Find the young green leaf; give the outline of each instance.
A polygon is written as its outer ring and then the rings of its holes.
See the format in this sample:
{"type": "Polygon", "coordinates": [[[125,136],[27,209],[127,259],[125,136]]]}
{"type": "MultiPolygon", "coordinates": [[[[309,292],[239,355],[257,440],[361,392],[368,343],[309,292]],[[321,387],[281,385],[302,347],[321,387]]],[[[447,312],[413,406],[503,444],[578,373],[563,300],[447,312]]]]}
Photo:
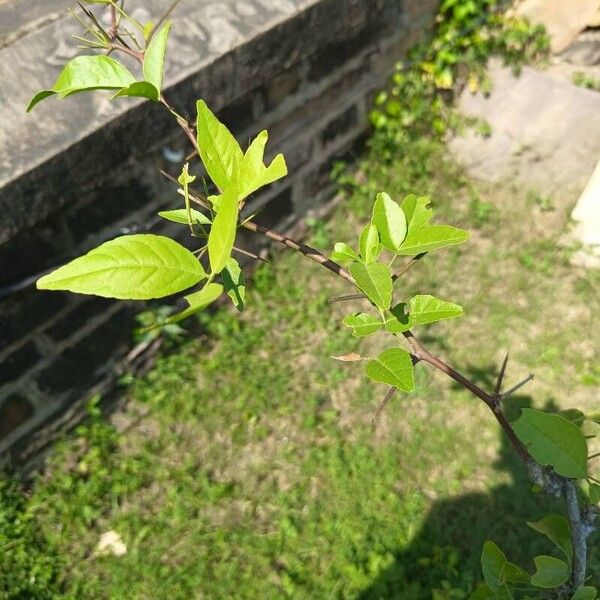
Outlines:
{"type": "Polygon", "coordinates": [[[431,295],[417,295],[410,299],[410,316],[411,324],[416,325],[422,325],[446,319],[462,316],[463,310],[461,306],[450,302],[439,299],[431,295]]]}
{"type": "Polygon", "coordinates": [[[379,241],[379,237],[377,229],[373,224],[367,224],[362,231],[359,240],[359,247],[361,256],[364,262],[367,264],[371,263],[376,260],[380,252],[381,248],[379,241]]]}
{"type": "Polygon", "coordinates": [[[99,54],[90,56],[79,56],[69,61],[62,70],[53,86],[50,90],[45,90],[36,94],[27,107],[27,112],[31,111],[35,105],[45,98],[56,94],[61,98],[80,92],[99,89],[119,89],[128,87],[135,82],[135,77],[120,63],[111,57],[99,54]]]}
{"type": "Polygon", "coordinates": [[[527,447],[534,459],[542,465],[551,465],[559,475],[574,478],[585,478],[587,465],[587,442],[579,427],[560,416],[532,409],[524,408],[520,417],[513,425],[516,434],[527,447]]]}
{"type": "Polygon", "coordinates": [[[390,309],[389,313],[385,317],[385,329],[387,332],[395,334],[407,331],[411,328],[412,324],[410,319],[410,315],[406,313],[406,303],[400,303],[390,309]]]}
{"type": "MultiPolygon", "coordinates": [[[[160,211],[158,215],[167,220],[177,223],[184,224],[188,224],[188,216],[187,211],[184,207],[183,209],[178,209],[167,211],[160,211]]],[[[210,219],[205,215],[199,211],[194,209],[190,209],[190,213],[193,224],[210,225],[211,223],[210,219]]]]}
{"type": "Polygon", "coordinates": [[[469,232],[447,225],[428,225],[432,215],[432,209],[428,209],[429,199],[424,197],[417,197],[411,195],[406,197],[402,204],[402,208],[406,216],[408,232],[397,253],[401,255],[408,255],[412,256],[448,246],[462,243],[469,239],[469,232]]]}
{"type": "Polygon", "coordinates": [[[361,337],[369,335],[377,331],[383,327],[383,323],[380,318],[375,317],[366,313],[358,313],[358,314],[346,316],[343,320],[343,324],[352,329],[354,337],[361,337]]]}
{"type": "Polygon", "coordinates": [[[236,308],[241,311],[244,309],[246,292],[244,276],[239,264],[234,258],[230,258],[227,262],[221,274],[222,279],[225,290],[231,299],[236,308]]]}
{"type": "Polygon", "coordinates": [[[278,154],[267,168],[264,163],[264,153],[266,144],[268,140],[268,131],[261,131],[249,146],[242,160],[241,165],[239,178],[240,192],[239,196],[241,200],[245,198],[260,188],[273,182],[287,175],[287,168],[283,154],[278,154]]]}
{"type": "Polygon", "coordinates": [[[154,34],[144,53],[143,68],[144,77],[145,81],[153,85],[157,92],[155,100],[159,99],[162,87],[164,65],[167,42],[171,24],[171,22],[166,22],[160,30],[154,34]]]}
{"type": "Polygon", "coordinates": [[[588,489],[589,500],[591,504],[600,504],[600,485],[593,483],[589,483],[589,491],[588,489]]]}
{"type": "Polygon", "coordinates": [[[556,514],[550,514],[535,522],[527,522],[528,526],[549,538],[566,556],[570,561],[572,554],[572,548],[569,522],[563,516],[556,514]]]}
{"type": "Polygon", "coordinates": [[[159,92],[152,84],[145,81],[136,81],[127,87],[122,89],[115,94],[114,97],[128,96],[131,97],[144,97],[153,100],[157,100],[159,96],[159,92]]]}
{"type": "Polygon", "coordinates": [[[391,348],[381,353],[378,357],[368,362],[365,367],[365,371],[368,377],[374,381],[391,385],[403,391],[410,392],[414,389],[414,376],[412,359],[409,353],[405,350],[397,348],[391,348]]]}
{"type": "Polygon", "coordinates": [[[63,290],[112,298],[141,300],[164,297],[185,290],[206,277],[203,267],[192,253],[176,242],[166,237],[149,234],[123,236],[105,243],[38,280],[37,285],[38,289],[63,290]]]}
{"type": "Polygon", "coordinates": [[[481,564],[484,580],[492,589],[496,589],[500,584],[504,583],[504,570],[508,560],[500,548],[493,542],[493,541],[489,540],[483,544],[481,559],[481,564]]]}
{"type": "Polygon", "coordinates": [[[229,186],[237,181],[243,156],[242,151],[237,141],[225,126],[214,115],[203,100],[197,100],[197,141],[203,163],[209,176],[221,192],[225,192],[229,186]]]}
{"type": "Polygon", "coordinates": [[[553,589],[558,587],[568,580],[570,573],[569,567],[564,561],[550,556],[541,555],[534,558],[534,562],[536,567],[536,572],[532,575],[530,580],[532,584],[538,587],[546,589],[553,589]]]}
{"type": "Polygon", "coordinates": [[[498,596],[495,591],[486,584],[480,584],[472,594],[468,598],[468,600],[498,600],[498,596]]]}
{"type": "Polygon", "coordinates": [[[236,236],[239,206],[237,189],[234,185],[222,194],[219,203],[219,207],[208,236],[208,251],[211,270],[212,274],[217,274],[221,272],[227,263],[231,255],[236,236]]]}
{"type": "Polygon", "coordinates": [[[357,285],[377,307],[385,310],[390,308],[392,296],[392,283],[391,272],[388,266],[381,263],[372,263],[368,264],[356,263],[350,266],[350,272],[356,281],[357,285]]]}
{"type": "Polygon", "coordinates": [[[387,193],[382,192],[377,194],[373,209],[371,223],[375,225],[378,231],[381,244],[390,251],[397,251],[402,243],[407,233],[407,221],[404,212],[398,204],[390,198],[387,193]]]}
{"type": "Polygon", "coordinates": [[[204,309],[218,298],[219,298],[223,291],[223,285],[212,282],[206,285],[199,291],[189,295],[185,296],[185,300],[189,303],[189,307],[167,319],[169,323],[175,323],[185,319],[194,314],[204,309]]]}
{"type": "Polygon", "coordinates": [[[349,245],[342,242],[337,242],[334,246],[334,251],[331,256],[332,260],[337,262],[352,261],[359,261],[360,257],[349,245]]]}
{"type": "Polygon", "coordinates": [[[597,595],[597,591],[595,587],[587,586],[583,586],[578,589],[572,597],[571,600],[595,600],[597,595]]]}

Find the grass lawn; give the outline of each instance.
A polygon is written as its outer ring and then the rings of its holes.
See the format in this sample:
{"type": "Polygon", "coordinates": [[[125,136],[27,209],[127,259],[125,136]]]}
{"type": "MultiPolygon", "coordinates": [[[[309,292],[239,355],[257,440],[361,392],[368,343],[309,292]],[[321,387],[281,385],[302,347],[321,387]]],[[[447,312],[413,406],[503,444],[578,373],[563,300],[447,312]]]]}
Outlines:
{"type": "MultiPolygon", "coordinates": [[[[360,307],[360,302],[328,304],[327,299],[348,289],[332,274],[296,254],[275,249],[272,266],[259,266],[250,287],[246,312],[223,309],[202,318],[207,335],[181,343],[163,356],[149,375],[126,388],[127,404],[107,422],[97,416],[59,444],[48,468],[25,499],[16,494],[14,502],[23,517],[23,536],[12,550],[35,565],[38,581],[47,580],[47,594],[0,597],[98,599],[309,599],[332,598],[462,599],[480,578],[479,556],[484,540],[491,538],[530,571],[533,552],[552,553],[551,545],[524,525],[552,509],[552,501],[534,491],[485,406],[422,364],[416,367],[417,391],[411,395],[396,394],[374,428],[370,421],[387,387],[368,383],[359,364],[334,362],[329,356],[350,352],[373,353],[382,339],[356,340],[340,322],[344,315],[360,307]],[[98,557],[93,553],[102,533],[115,530],[128,547],[125,555],[98,557]]],[[[510,185],[495,186],[469,181],[451,162],[443,145],[425,141],[408,147],[390,164],[381,165],[372,153],[355,167],[361,185],[345,182],[342,200],[329,220],[312,224],[311,242],[329,252],[336,240],[353,242],[368,215],[375,191],[386,190],[397,200],[410,191],[432,196],[437,220],[456,224],[473,232],[471,243],[427,256],[396,285],[397,297],[427,292],[464,304],[465,317],[424,328],[423,340],[454,365],[490,387],[505,352],[510,351],[507,386],[534,372],[536,377],[512,403],[519,405],[597,408],[600,365],[597,317],[600,274],[568,266],[569,248],[556,246],[575,198],[565,195],[539,203],[537,194],[510,185]]],[[[600,552],[592,551],[593,579],[600,584],[600,552]]],[[[3,573],[4,588],[17,573],[3,573]]]]}

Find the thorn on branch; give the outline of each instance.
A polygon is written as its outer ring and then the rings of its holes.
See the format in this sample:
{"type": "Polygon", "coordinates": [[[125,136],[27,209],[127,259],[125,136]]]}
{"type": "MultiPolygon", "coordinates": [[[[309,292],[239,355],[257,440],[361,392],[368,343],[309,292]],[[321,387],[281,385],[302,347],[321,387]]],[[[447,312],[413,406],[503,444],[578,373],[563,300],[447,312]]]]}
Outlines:
{"type": "Polygon", "coordinates": [[[505,356],[498,375],[494,392],[496,396],[499,396],[504,377],[506,369],[509,356],[508,351],[505,356]]]}
{"type": "Polygon", "coordinates": [[[396,390],[396,387],[391,387],[388,391],[383,399],[378,406],[375,414],[371,420],[371,425],[374,427],[377,423],[378,419],[396,390]]]}
{"type": "Polygon", "coordinates": [[[530,381],[534,379],[534,376],[531,372],[526,378],[505,392],[499,395],[500,400],[504,400],[508,398],[518,390],[530,381]]]}

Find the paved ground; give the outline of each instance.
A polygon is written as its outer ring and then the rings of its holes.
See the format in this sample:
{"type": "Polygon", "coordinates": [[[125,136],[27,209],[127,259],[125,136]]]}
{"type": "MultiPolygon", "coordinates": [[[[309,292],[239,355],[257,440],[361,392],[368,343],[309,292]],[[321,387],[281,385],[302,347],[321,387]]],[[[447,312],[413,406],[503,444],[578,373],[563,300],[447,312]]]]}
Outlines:
{"type": "MultiPolygon", "coordinates": [[[[600,30],[589,29],[574,36],[573,30],[586,20],[564,19],[564,31],[560,31],[553,0],[530,2],[538,7],[545,3],[552,18],[550,30],[561,40],[552,45],[563,50],[551,58],[549,65],[541,69],[525,68],[518,78],[498,61],[491,64],[492,93],[487,97],[465,90],[459,99],[459,106],[463,113],[483,119],[491,126],[491,135],[486,138],[472,132],[451,141],[451,149],[472,176],[487,181],[509,181],[528,188],[534,193],[548,196],[559,209],[573,211],[574,226],[565,235],[565,240],[581,242],[586,249],[575,256],[575,262],[588,266],[600,266],[600,165],[600,92],[573,84],[573,73],[583,73],[590,82],[600,84],[600,30]],[[565,39],[571,40],[565,48],[565,39]]],[[[585,7],[589,14],[594,14],[588,3],[585,7]]]]}

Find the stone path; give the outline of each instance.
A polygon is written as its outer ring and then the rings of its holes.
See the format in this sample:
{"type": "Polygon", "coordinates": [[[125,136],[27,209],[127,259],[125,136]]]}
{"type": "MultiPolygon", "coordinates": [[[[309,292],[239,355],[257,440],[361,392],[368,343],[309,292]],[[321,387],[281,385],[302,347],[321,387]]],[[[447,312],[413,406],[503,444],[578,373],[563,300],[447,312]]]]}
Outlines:
{"type": "Polygon", "coordinates": [[[600,92],[574,85],[572,77],[577,70],[600,84],[600,30],[580,31],[594,18],[600,4],[597,0],[573,0],[573,5],[579,4],[579,13],[570,3],[558,2],[561,6],[566,4],[578,14],[563,19],[561,31],[560,15],[562,10],[555,0],[527,0],[524,4],[534,8],[538,17],[550,24],[549,30],[554,33],[553,48],[561,48],[562,54],[555,54],[545,69],[525,68],[518,78],[498,61],[492,61],[489,72],[492,82],[492,93],[487,97],[464,90],[458,102],[459,108],[465,114],[485,120],[491,127],[492,134],[486,138],[473,132],[453,139],[450,144],[452,151],[471,176],[488,181],[510,181],[549,196],[562,208],[568,209],[577,201],[572,214],[575,225],[564,237],[572,241],[582,242],[584,249],[576,254],[574,261],[579,265],[600,267],[600,92]]]}

